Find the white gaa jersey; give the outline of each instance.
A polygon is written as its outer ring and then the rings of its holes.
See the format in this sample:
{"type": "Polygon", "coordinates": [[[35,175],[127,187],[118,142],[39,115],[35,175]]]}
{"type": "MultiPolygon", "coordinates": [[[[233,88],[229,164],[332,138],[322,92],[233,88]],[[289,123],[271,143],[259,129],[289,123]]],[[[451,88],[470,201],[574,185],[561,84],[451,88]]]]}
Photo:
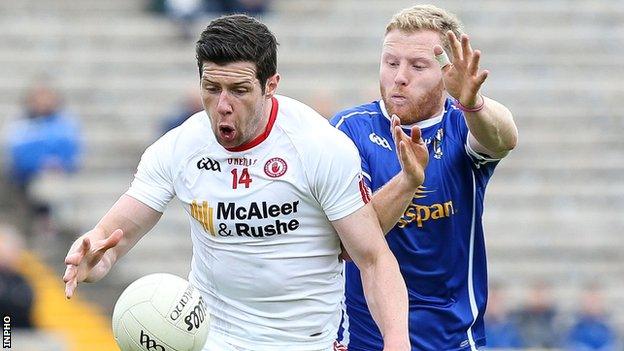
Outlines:
{"type": "Polygon", "coordinates": [[[271,115],[265,133],[246,145],[228,151],[218,143],[211,128],[207,114],[203,111],[192,116],[179,127],[166,134],[147,149],[143,155],[133,182],[127,194],[162,213],[171,199],[176,195],[187,211],[191,226],[193,254],[189,279],[203,294],[212,310],[211,331],[239,348],[255,350],[312,350],[329,349],[335,338],[340,318],[340,303],[343,293],[342,263],[338,258],[340,251],[339,239],[330,222],[343,218],[362,207],[369,196],[361,178],[360,157],[351,140],[308,106],[284,96],[273,98],[271,115]]]}

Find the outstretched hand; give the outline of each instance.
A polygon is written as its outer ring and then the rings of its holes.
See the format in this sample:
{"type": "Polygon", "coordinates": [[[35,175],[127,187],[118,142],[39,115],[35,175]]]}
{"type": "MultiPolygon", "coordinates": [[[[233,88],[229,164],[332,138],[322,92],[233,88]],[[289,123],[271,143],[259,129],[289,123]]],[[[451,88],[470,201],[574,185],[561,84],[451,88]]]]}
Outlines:
{"type": "Polygon", "coordinates": [[[402,171],[410,182],[411,185],[415,188],[421,185],[424,181],[425,176],[424,172],[429,160],[429,152],[422,138],[420,128],[414,125],[411,130],[411,136],[409,136],[402,130],[399,117],[393,114],[392,121],[392,133],[402,171]]]}
{"type": "MultiPolygon", "coordinates": [[[[443,80],[447,91],[451,96],[459,101],[462,105],[470,108],[481,104],[481,99],[478,95],[481,86],[485,81],[489,73],[487,70],[479,71],[479,64],[481,53],[479,50],[473,50],[470,44],[470,39],[466,34],[462,34],[459,40],[451,30],[446,33],[452,50],[452,61],[448,64],[442,63],[443,80]]],[[[440,45],[434,46],[434,54],[439,61],[444,52],[440,45]]]]}
{"type": "Polygon", "coordinates": [[[108,238],[100,240],[93,241],[86,236],[74,242],[65,259],[66,269],[63,278],[65,285],[65,294],[68,299],[72,297],[78,284],[84,281],[90,282],[97,281],[107,274],[113,264],[107,259],[103,259],[106,251],[118,245],[123,237],[123,231],[117,228],[108,238]]]}

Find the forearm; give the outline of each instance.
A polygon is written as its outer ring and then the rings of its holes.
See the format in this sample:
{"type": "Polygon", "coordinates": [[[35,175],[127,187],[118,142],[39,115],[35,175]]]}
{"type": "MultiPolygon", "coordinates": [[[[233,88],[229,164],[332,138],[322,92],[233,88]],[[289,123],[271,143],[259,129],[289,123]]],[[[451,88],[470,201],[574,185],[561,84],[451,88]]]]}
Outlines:
{"type": "Polygon", "coordinates": [[[477,112],[465,112],[465,118],[470,132],[479,144],[488,150],[498,155],[505,154],[514,148],[517,142],[518,132],[511,113],[505,106],[494,100],[484,96],[484,105],[483,109],[477,112]]]}
{"type": "Polygon", "coordinates": [[[406,179],[405,174],[401,171],[373,195],[372,199],[372,203],[380,223],[383,233],[386,234],[391,230],[402,216],[414,197],[417,187],[412,184],[406,179]]]}
{"type": "Polygon", "coordinates": [[[117,246],[110,250],[113,263],[128,252],[158,221],[162,214],[152,209],[135,199],[126,195],[123,195],[118,201],[100,221],[94,229],[104,233],[106,237],[110,236],[115,229],[121,229],[125,234],[117,246]]]}
{"type": "Polygon", "coordinates": [[[367,266],[360,267],[365,297],[370,311],[382,334],[385,348],[400,349],[409,350],[408,315],[408,303],[406,287],[402,277],[396,260],[389,250],[388,250],[378,256],[375,262],[367,266]]]}
{"type": "MultiPolygon", "coordinates": [[[[159,212],[155,211],[136,200],[126,195],[122,195],[120,198],[102,218],[93,229],[84,234],[76,240],[72,246],[72,250],[81,243],[83,238],[89,238],[91,243],[99,242],[108,238],[115,230],[120,229],[123,231],[123,236],[119,243],[114,247],[106,251],[102,259],[102,261],[106,268],[106,272],[115,264],[118,259],[129,251],[140,239],[145,234],[156,224],[161,215],[159,212]]],[[[98,279],[90,279],[93,281],[98,279]]]]}

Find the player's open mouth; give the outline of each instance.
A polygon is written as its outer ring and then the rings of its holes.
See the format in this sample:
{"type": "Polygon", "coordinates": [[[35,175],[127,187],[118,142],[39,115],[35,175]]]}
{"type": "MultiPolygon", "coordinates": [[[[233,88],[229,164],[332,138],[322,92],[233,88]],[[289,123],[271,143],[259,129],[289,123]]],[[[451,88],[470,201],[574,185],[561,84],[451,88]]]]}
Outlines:
{"type": "Polygon", "coordinates": [[[400,104],[406,102],[407,98],[401,95],[395,94],[391,96],[391,101],[395,103],[400,104]]]}
{"type": "Polygon", "coordinates": [[[219,126],[219,132],[222,139],[226,141],[233,141],[236,135],[236,130],[232,127],[228,125],[223,125],[219,126]]]}

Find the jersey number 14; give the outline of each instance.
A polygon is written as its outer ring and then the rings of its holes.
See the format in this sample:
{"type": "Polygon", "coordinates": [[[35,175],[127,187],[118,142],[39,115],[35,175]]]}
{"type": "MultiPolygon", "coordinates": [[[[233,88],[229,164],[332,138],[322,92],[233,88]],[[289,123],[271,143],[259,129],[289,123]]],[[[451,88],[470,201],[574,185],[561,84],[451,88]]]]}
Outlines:
{"type": "Polygon", "coordinates": [[[232,188],[236,190],[239,184],[244,184],[244,188],[249,188],[252,181],[248,171],[248,168],[243,168],[239,177],[237,168],[233,168],[231,172],[233,176],[232,183],[232,188]]]}

